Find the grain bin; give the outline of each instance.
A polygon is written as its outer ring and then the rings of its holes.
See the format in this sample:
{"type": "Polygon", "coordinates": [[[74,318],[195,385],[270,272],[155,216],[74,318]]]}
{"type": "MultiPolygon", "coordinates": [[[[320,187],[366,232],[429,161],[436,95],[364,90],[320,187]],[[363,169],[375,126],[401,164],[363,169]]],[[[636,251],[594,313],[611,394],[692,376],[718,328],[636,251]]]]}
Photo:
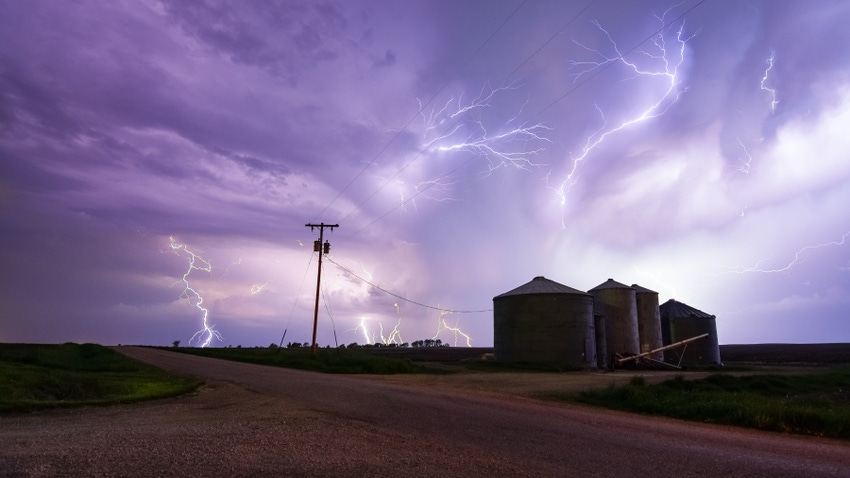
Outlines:
{"type": "MultiPolygon", "coordinates": [[[[638,324],[638,330],[640,349],[641,354],[663,347],[659,303],[659,298],[658,293],[633,283],[632,288],[635,289],[636,297],[636,305],[638,324]]],[[[663,358],[663,352],[657,352],[649,356],[649,358],[661,361],[663,358]]]]}
{"type": "Polygon", "coordinates": [[[494,352],[497,360],[507,362],[552,363],[576,368],[595,367],[596,362],[595,341],[593,322],[593,298],[588,294],[539,276],[515,289],[494,297],[494,352]]]}
{"type": "Polygon", "coordinates": [[[671,299],[660,306],[660,312],[663,341],[665,345],[674,343],[707,333],[707,337],[688,343],[686,347],[673,349],[665,351],[665,360],[670,363],[678,363],[681,358],[682,365],[721,364],[720,354],[715,316],[706,313],[680,302],[671,299]]]}
{"type": "Polygon", "coordinates": [[[640,352],[635,292],[633,288],[610,279],[589,291],[594,299],[594,313],[600,314],[604,317],[607,354],[624,353],[632,353],[636,354],[640,352]]]}

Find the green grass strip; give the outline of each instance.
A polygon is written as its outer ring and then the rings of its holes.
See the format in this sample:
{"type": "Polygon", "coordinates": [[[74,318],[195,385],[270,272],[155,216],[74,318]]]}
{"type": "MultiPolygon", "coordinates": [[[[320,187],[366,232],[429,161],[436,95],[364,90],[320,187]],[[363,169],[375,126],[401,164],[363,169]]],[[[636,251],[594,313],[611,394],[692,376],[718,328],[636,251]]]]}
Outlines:
{"type": "Polygon", "coordinates": [[[392,358],[372,355],[354,350],[318,349],[314,356],[309,349],[249,348],[202,348],[181,347],[165,349],[172,351],[215,358],[281,367],[336,374],[401,374],[444,373],[444,372],[415,363],[407,359],[392,358]]]}
{"type": "Polygon", "coordinates": [[[174,376],[127,357],[108,348],[95,344],[79,344],[67,343],[60,345],[0,344],[0,412],[25,412],[47,408],[124,403],[175,396],[194,390],[200,384],[197,380],[174,376]]]}
{"type": "Polygon", "coordinates": [[[850,367],[823,372],[799,374],[734,376],[726,374],[714,374],[702,380],[687,380],[680,376],[656,385],[648,385],[643,377],[635,377],[630,383],[620,386],[612,385],[604,389],[587,391],[557,398],[600,407],[708,423],[724,424],[773,431],[845,439],[850,439],[850,367]]]}

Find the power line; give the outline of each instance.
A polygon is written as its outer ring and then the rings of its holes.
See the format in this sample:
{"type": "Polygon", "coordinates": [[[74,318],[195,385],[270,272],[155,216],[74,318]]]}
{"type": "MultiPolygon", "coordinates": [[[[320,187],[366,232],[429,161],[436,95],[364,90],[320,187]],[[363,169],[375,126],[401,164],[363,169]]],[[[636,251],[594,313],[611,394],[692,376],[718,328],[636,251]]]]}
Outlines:
{"type": "Polygon", "coordinates": [[[423,307],[444,312],[453,313],[477,313],[492,312],[494,309],[474,310],[453,310],[432,306],[415,301],[399,295],[385,289],[356,274],[356,273],[338,263],[329,257],[326,257],[327,260],[352,276],[369,285],[387,294],[409,303],[423,307]]]}

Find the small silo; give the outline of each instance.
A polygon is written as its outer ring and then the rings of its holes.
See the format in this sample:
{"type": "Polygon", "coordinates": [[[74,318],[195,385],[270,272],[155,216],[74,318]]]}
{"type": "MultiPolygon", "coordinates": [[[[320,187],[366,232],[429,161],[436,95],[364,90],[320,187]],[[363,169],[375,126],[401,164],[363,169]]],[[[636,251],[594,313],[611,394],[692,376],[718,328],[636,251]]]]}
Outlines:
{"type": "Polygon", "coordinates": [[[515,289],[494,297],[494,352],[497,360],[507,362],[552,363],[577,368],[596,367],[595,338],[593,324],[593,298],[588,294],[539,276],[515,289]]]}
{"type": "MultiPolygon", "coordinates": [[[[663,347],[659,303],[659,298],[658,293],[633,283],[632,287],[635,291],[636,295],[636,305],[638,324],[638,330],[640,345],[640,352],[644,353],[663,347]]],[[[663,352],[657,352],[648,357],[659,361],[663,360],[663,352]]]]}
{"type": "Polygon", "coordinates": [[[665,351],[665,360],[670,363],[678,363],[680,359],[683,365],[721,364],[720,353],[715,316],[706,313],[680,302],[671,299],[660,306],[660,312],[663,341],[665,346],[707,333],[707,337],[687,343],[685,348],[680,347],[665,351]]]}
{"type": "Polygon", "coordinates": [[[617,282],[612,279],[606,281],[588,292],[594,297],[594,312],[604,317],[607,354],[624,353],[631,353],[636,354],[640,352],[635,290],[631,287],[617,282]]]}

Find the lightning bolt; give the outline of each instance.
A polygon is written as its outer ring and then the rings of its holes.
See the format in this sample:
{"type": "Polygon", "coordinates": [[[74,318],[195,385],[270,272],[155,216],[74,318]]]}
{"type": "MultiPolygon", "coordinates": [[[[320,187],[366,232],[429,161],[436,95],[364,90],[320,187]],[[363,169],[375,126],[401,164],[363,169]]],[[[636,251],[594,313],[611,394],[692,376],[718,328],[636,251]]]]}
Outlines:
{"type": "Polygon", "coordinates": [[[385,335],[383,324],[380,320],[377,324],[379,329],[379,333],[370,332],[369,328],[366,322],[368,320],[362,316],[360,322],[355,328],[348,330],[355,332],[360,331],[362,334],[367,344],[374,344],[378,343],[378,337],[380,337],[380,343],[387,345],[393,344],[400,345],[404,342],[401,333],[400,328],[402,320],[399,306],[396,302],[394,306],[399,317],[395,325],[388,335],[385,335]]]}
{"type": "Polygon", "coordinates": [[[375,335],[369,332],[368,328],[366,324],[366,317],[361,317],[360,323],[355,328],[348,330],[355,332],[360,329],[364,337],[366,344],[371,344],[375,343],[375,335]]]}
{"type": "MultiPolygon", "coordinates": [[[[595,108],[601,120],[601,126],[587,137],[578,154],[571,157],[571,166],[568,174],[559,186],[553,188],[562,206],[566,206],[566,197],[569,190],[576,182],[576,177],[580,163],[588,159],[592,152],[613,135],[636,124],[662,116],[676,103],[685,90],[682,86],[679,71],[686,58],[686,43],[696,35],[685,37],[683,21],[676,32],[672,46],[662,31],[651,39],[654,48],[653,52],[638,50],[647,65],[628,60],[611,35],[599,22],[594,20],[593,24],[605,36],[612,52],[607,54],[574,40],[577,45],[596,56],[596,60],[582,61],[574,60],[570,62],[571,68],[579,70],[573,75],[574,83],[584,76],[615,63],[620,63],[633,72],[636,77],[659,78],[667,87],[658,97],[636,115],[613,126],[609,125],[602,108],[595,104],[595,108]]],[[[662,16],[655,15],[656,19],[664,25],[669,10],[662,16]]]]}
{"type": "MultiPolygon", "coordinates": [[[[400,327],[402,319],[399,317],[394,327],[391,331],[389,335],[385,337],[382,323],[379,322],[380,337],[384,345],[394,344],[400,345],[404,342],[401,336],[400,327]]],[[[400,312],[397,304],[395,304],[397,312],[400,316],[400,312]]]]}
{"type": "Polygon", "coordinates": [[[219,332],[212,326],[208,324],[208,318],[209,312],[207,308],[203,306],[204,299],[197,290],[190,286],[189,277],[193,270],[199,270],[207,272],[212,272],[212,267],[209,261],[189,250],[185,244],[177,243],[173,237],[170,237],[170,245],[171,249],[176,255],[181,256],[185,253],[185,256],[188,260],[188,267],[181,279],[173,283],[172,286],[182,282],[184,288],[181,295],[185,297],[189,302],[201,312],[203,328],[197,331],[188,342],[191,343],[197,338],[202,348],[208,347],[214,338],[223,341],[223,339],[219,332]]]}
{"type": "Polygon", "coordinates": [[[494,108],[497,97],[503,92],[519,89],[516,85],[512,84],[507,86],[495,88],[484,85],[476,98],[464,104],[463,95],[457,98],[451,97],[440,109],[434,108],[426,115],[420,100],[420,114],[423,120],[426,133],[426,149],[433,145],[440,153],[462,152],[471,153],[475,156],[485,158],[488,163],[488,175],[497,169],[507,166],[528,170],[542,165],[534,162],[533,158],[546,149],[540,143],[552,143],[545,135],[551,128],[542,123],[529,124],[520,122],[519,118],[525,105],[511,118],[493,131],[481,119],[483,111],[494,108]],[[443,134],[436,134],[437,130],[447,124],[451,124],[443,134]],[[473,117],[467,121],[463,120],[467,115],[473,117]]]}
{"type": "Polygon", "coordinates": [[[753,158],[748,149],[744,144],[742,140],[739,137],[738,142],[742,149],[747,159],[746,161],[741,161],[742,165],[737,168],[737,170],[745,174],[749,174],[751,170],[751,165],[753,158]]]}
{"type": "Polygon", "coordinates": [[[259,293],[269,285],[270,281],[271,280],[267,280],[265,283],[261,284],[255,284],[251,286],[251,295],[255,295],[259,293]]]}
{"type": "Polygon", "coordinates": [[[834,246],[841,246],[845,244],[850,233],[850,230],[843,234],[839,240],[813,245],[807,245],[796,252],[793,259],[789,263],[782,267],[771,269],[762,267],[762,264],[767,262],[771,259],[764,259],[757,262],[754,266],[749,267],[740,266],[730,267],[725,271],[715,275],[739,274],[752,273],[767,273],[771,274],[778,273],[786,273],[796,266],[803,262],[817,250],[825,247],[834,246]]]}
{"type": "Polygon", "coordinates": [[[467,347],[471,347],[472,338],[461,330],[459,326],[459,320],[452,326],[448,325],[444,316],[452,314],[450,312],[445,310],[441,310],[437,319],[437,329],[432,339],[436,340],[443,331],[447,331],[453,334],[454,341],[453,342],[453,346],[457,346],[459,337],[463,337],[467,347]]]}
{"type": "Polygon", "coordinates": [[[778,103],[776,96],[776,90],[765,85],[767,84],[770,71],[773,69],[776,53],[772,48],[771,53],[766,62],[767,66],[765,70],[762,78],[760,84],[761,89],[769,94],[771,99],[771,111],[775,111],[776,107],[778,103]]]}

